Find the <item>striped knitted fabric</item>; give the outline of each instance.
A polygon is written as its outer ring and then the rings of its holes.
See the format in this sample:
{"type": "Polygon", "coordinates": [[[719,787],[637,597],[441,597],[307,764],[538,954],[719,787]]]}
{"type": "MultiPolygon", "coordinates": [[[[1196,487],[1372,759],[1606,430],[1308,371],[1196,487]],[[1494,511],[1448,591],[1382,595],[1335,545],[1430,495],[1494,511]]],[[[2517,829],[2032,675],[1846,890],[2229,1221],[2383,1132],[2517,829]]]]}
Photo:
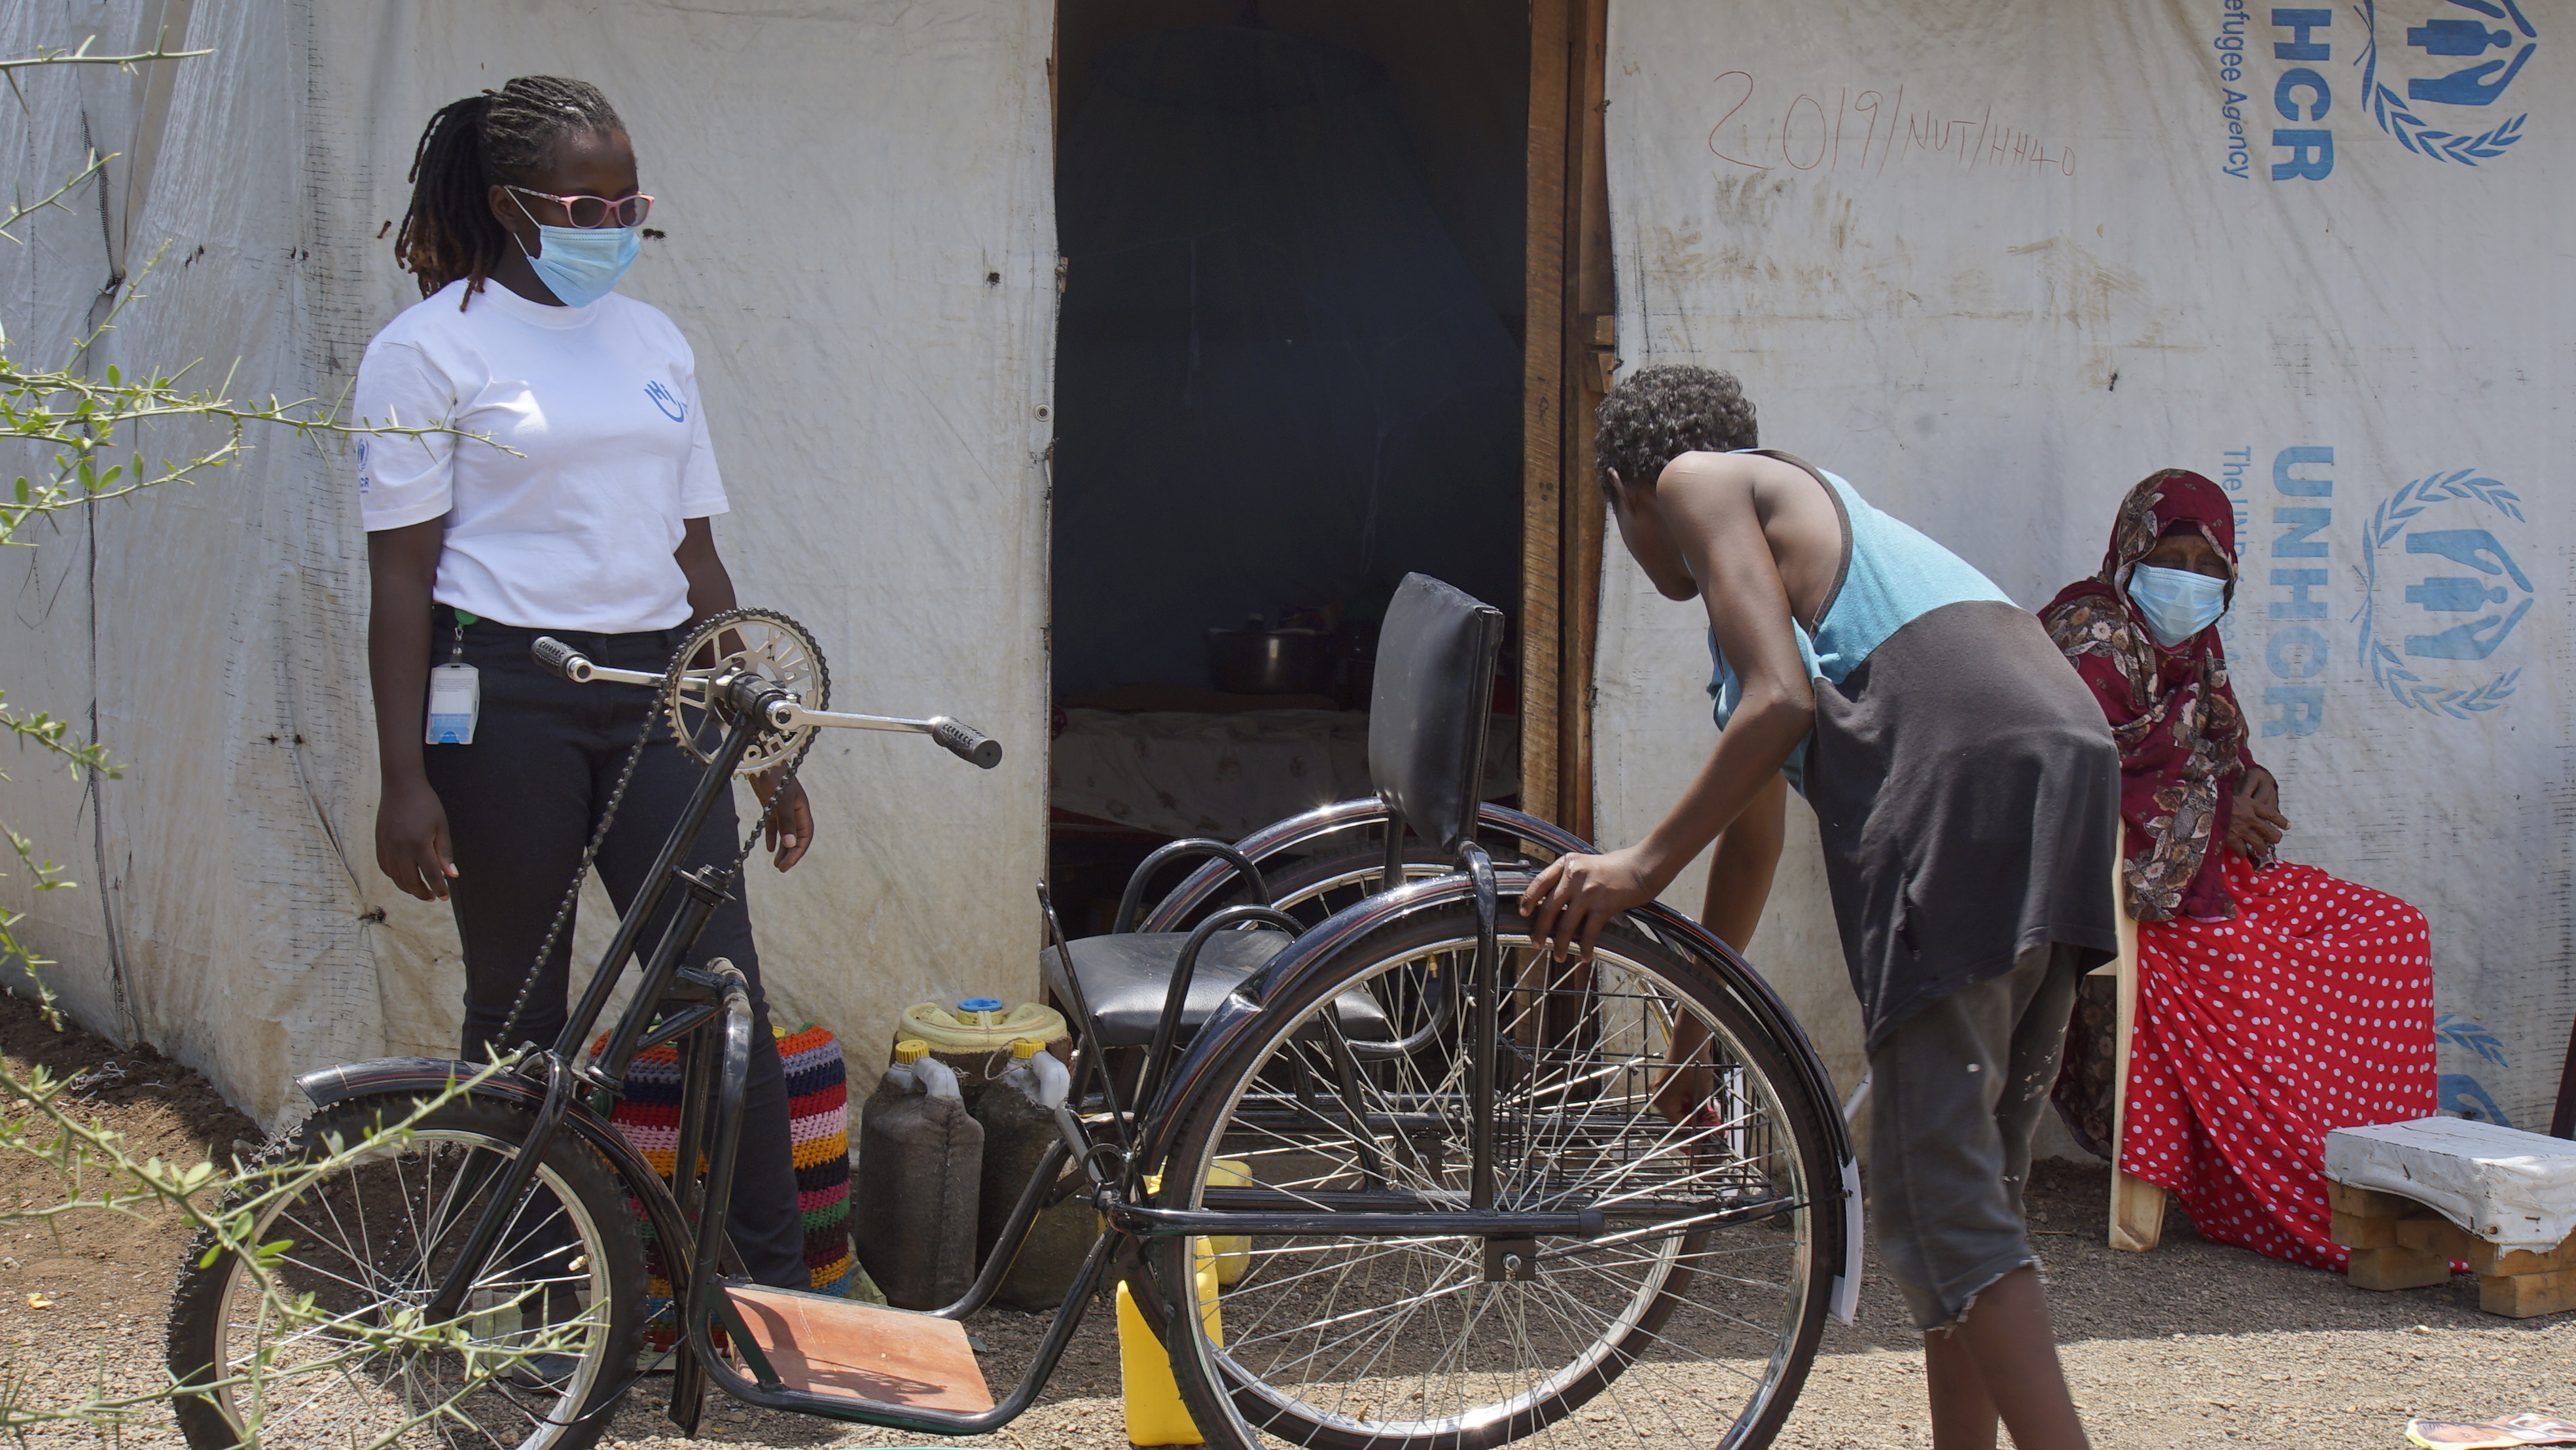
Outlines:
{"type": "Polygon", "coordinates": [[[841,1045],[829,1031],[810,1024],[778,1041],[789,1102],[791,1149],[806,1237],[806,1261],[815,1292],[845,1295],[855,1270],[849,1231],[849,1144],[846,1071],[841,1045]]]}
{"type": "MultiPolygon", "coordinates": [[[[624,1093],[612,1104],[611,1121],[654,1171],[668,1181],[674,1173],[681,1100],[681,1065],[677,1044],[665,1044],[636,1055],[629,1066],[624,1093]]],[[[645,1255],[648,1284],[645,1311],[649,1337],[657,1349],[667,1347],[670,1331],[666,1315],[673,1293],[669,1272],[653,1226],[640,1201],[630,1198],[629,1207],[636,1219],[645,1255]]],[[[603,1033],[592,1052],[603,1051],[608,1037],[603,1033]]]]}
{"type": "MultiPolygon", "coordinates": [[[[789,1096],[791,1146],[806,1237],[806,1260],[812,1288],[818,1293],[845,1295],[855,1270],[848,1233],[849,1189],[846,1073],[840,1044],[828,1030],[808,1024],[793,1035],[777,1032],[789,1096]]],[[[681,1066],[677,1045],[667,1044],[637,1055],[628,1070],[625,1093],[613,1104],[611,1120],[657,1173],[668,1179],[675,1168],[681,1101],[681,1066]]],[[[641,1203],[629,1199],[644,1243],[648,1278],[647,1320],[660,1319],[672,1295],[668,1270],[641,1203]]],[[[605,1047],[605,1033],[593,1051],[605,1047]]]]}

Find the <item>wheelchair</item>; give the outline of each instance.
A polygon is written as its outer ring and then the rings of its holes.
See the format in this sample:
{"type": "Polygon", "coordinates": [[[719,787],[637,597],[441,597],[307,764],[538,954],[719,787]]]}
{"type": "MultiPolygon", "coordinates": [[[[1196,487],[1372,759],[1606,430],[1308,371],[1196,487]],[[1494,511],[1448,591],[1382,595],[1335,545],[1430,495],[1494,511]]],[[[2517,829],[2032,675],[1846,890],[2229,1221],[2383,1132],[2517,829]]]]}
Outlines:
{"type": "Polygon", "coordinates": [[[669,1417],[694,1435],[710,1389],[767,1409],[945,1436],[992,1433],[1034,1404],[1101,1291],[1120,1280],[1167,1347],[1180,1393],[1209,1445],[1458,1450],[1515,1443],[1766,1445],[1789,1413],[1830,1311],[1848,1318],[1858,1276],[1857,1174],[1822,1065],[1780,1000],[1725,944],[1660,904],[1626,914],[1583,960],[1553,961],[1531,942],[1516,896],[1545,858],[1590,847],[1544,821],[1477,801],[1501,614],[1444,584],[1408,576],[1382,625],[1368,749],[1376,800],[1332,804],[1234,842],[1176,841],[1139,867],[1108,935],[1068,940],[1048,904],[1042,972],[1074,1026],[1072,1093],[1050,1144],[964,1298],[923,1314],[759,1285],[729,1273],[724,1234],[752,1020],[740,971],[680,963],[738,873],[677,867],[737,774],[793,768],[820,728],[919,732],[988,769],[1000,747],[958,722],[833,713],[820,649],[791,619],[751,609],[708,620],[657,675],[607,669],[548,639],[537,656],[568,679],[655,689],[708,774],[557,1040],[488,1065],[405,1058],[331,1068],[300,1080],[316,1110],[227,1208],[253,1221],[255,1256],[201,1243],[183,1265],[169,1343],[182,1427],[194,1450],[320,1442],[580,1450],[653,1367],[671,1368],[669,1417]],[[995,1398],[964,1327],[990,1301],[1045,1206],[1071,1193],[1094,1205],[1104,1227],[1017,1383],[995,1398]],[[677,1043],[683,1096],[669,1182],[607,1119],[639,1053],[677,1043]],[[669,1267],[678,1340],[659,1367],[639,1353],[647,1310],[639,1214],[669,1267]],[[596,1053],[584,1050],[631,964],[637,986],[596,1053]],[[1187,877],[1147,905],[1157,873],[1196,859],[1187,877]],[[664,901],[678,901],[659,942],[638,940],[664,901]]]}

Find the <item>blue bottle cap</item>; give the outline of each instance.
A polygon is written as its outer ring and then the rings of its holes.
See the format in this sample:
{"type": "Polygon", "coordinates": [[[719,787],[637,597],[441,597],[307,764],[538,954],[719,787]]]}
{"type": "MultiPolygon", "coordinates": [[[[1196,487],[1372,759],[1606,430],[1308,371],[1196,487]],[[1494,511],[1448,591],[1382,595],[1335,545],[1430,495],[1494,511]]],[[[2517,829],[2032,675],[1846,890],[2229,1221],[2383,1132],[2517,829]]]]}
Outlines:
{"type": "Polygon", "coordinates": [[[1003,1010],[1005,1004],[1001,999],[988,997],[978,997],[962,1000],[959,1005],[961,1010],[973,1012],[990,1012],[1003,1010]]]}

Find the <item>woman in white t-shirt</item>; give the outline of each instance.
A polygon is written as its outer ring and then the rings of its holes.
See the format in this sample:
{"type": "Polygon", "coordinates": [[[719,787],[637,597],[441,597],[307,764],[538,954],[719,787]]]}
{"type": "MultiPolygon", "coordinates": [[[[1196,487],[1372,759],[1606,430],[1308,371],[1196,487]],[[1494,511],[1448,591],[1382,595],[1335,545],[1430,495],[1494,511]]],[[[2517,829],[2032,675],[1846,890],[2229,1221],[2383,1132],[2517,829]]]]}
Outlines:
{"type": "MultiPolygon", "coordinates": [[[[354,411],[377,424],[443,424],[457,433],[369,436],[358,447],[358,485],[373,578],[368,650],[381,739],[378,863],[403,891],[453,907],[466,966],[464,1057],[555,1040],[567,1019],[568,929],[542,965],[534,961],[649,707],[647,692],[571,685],[532,663],[529,642],[552,633],[605,665],[659,671],[690,626],[736,604],[708,522],[727,508],[685,339],[661,311],[612,291],[637,251],[647,198],[622,121],[593,85],[537,75],[441,108],[421,136],[396,253],[425,294],[372,341],[359,370],[354,411]],[[424,743],[430,670],[451,662],[479,671],[479,713],[462,743],[424,743]]],[[[767,1020],[747,911],[738,895],[721,908],[688,960],[729,957],[752,981],[754,1055],[729,1229],[744,1268],[762,1284],[808,1288],[783,1077],[767,1020]]],[[[654,731],[597,864],[613,902],[626,911],[699,772],[665,730],[654,731]]],[[[792,867],[812,840],[811,809],[791,779],[768,832],[777,870],[792,867]]],[[[739,829],[729,797],[704,829],[692,865],[728,859],[739,829]]]]}

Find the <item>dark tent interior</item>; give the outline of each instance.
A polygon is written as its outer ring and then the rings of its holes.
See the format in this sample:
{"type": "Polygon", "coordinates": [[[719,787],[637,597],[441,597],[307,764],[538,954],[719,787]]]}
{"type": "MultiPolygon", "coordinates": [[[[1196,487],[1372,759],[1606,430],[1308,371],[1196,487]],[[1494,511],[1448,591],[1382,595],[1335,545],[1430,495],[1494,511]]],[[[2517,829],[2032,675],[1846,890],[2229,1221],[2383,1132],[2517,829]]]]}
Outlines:
{"type": "Polygon", "coordinates": [[[1059,328],[1052,514],[1058,871],[1180,833],[1235,836],[1273,815],[1366,790],[1364,715],[1374,622],[1405,572],[1426,572],[1517,613],[1527,27],[1524,8],[1446,0],[1396,6],[1348,0],[1066,0],[1059,9],[1057,216],[1065,273],[1059,328]],[[1210,631],[1289,631],[1284,640],[1210,641],[1210,631]],[[1251,672],[1229,649],[1267,658],[1251,672]]]}

